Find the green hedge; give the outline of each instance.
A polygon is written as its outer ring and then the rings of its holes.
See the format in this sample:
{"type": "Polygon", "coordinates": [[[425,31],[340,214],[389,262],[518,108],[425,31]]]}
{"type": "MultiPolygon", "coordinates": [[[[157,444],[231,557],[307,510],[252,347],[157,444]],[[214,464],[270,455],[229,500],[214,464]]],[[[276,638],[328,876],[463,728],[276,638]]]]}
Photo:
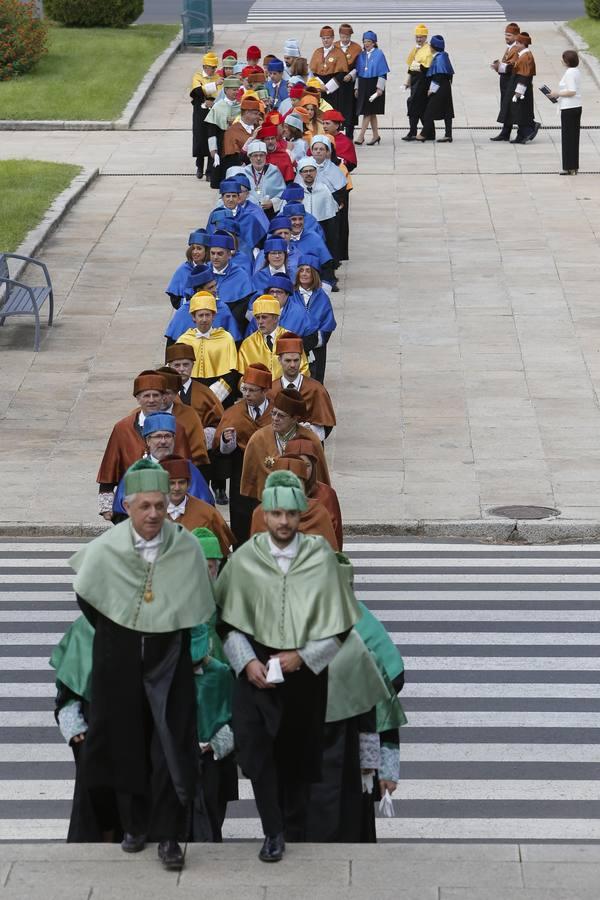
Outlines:
{"type": "Polygon", "coordinates": [[[585,8],[588,16],[596,19],[600,19],[600,0],[585,0],[585,8]]]}
{"type": "Polygon", "coordinates": [[[144,5],[143,0],[44,0],[45,14],[55,21],[70,27],[109,27],[122,28],[136,21],[143,12],[144,5]]]}
{"type": "Polygon", "coordinates": [[[47,50],[48,27],[46,23],[37,17],[33,0],[29,2],[20,2],[20,0],[0,0],[0,82],[31,71],[47,50]]]}

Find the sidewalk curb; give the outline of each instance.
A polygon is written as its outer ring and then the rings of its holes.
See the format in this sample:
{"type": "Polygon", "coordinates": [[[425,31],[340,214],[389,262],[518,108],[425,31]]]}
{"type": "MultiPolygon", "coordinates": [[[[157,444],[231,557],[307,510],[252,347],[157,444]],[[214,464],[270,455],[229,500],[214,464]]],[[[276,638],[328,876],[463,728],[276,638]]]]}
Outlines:
{"type": "MultiPolygon", "coordinates": [[[[82,171],[74,178],[69,186],[62,193],[57,196],[38,225],[28,233],[25,239],[15,252],[20,255],[35,257],[47,239],[62,221],[70,209],[98,176],[100,169],[83,167],[82,171]]],[[[17,281],[28,264],[22,261],[12,274],[17,281]]]]}
{"type": "Polygon", "coordinates": [[[111,121],[93,120],[0,120],[0,131],[99,131],[128,130],[134,122],[154,85],[169,63],[182,45],[183,33],[181,29],[170,44],[154,61],[138,85],[119,118],[111,121]]]}
{"type": "MultiPolygon", "coordinates": [[[[581,541],[592,543],[600,541],[600,522],[593,520],[564,520],[532,521],[491,519],[487,520],[419,520],[388,523],[349,523],[344,526],[344,533],[346,537],[369,536],[413,536],[423,538],[441,538],[464,539],[485,543],[553,543],[581,541]]],[[[111,525],[80,523],[50,524],[6,523],[0,522],[0,538],[92,538],[109,529],[111,525]]]]}
{"type": "Polygon", "coordinates": [[[574,48],[579,54],[581,60],[586,66],[599,87],[600,87],[600,60],[592,54],[586,52],[590,47],[579,33],[569,27],[566,22],[557,22],[556,25],[560,33],[572,44],[574,48]]]}

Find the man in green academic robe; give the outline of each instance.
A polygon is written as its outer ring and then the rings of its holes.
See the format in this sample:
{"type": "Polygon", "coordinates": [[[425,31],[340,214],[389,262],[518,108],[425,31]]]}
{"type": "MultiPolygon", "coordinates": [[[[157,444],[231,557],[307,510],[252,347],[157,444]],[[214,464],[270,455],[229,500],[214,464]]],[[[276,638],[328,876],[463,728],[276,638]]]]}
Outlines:
{"type": "Polygon", "coordinates": [[[76,574],[74,585],[81,611],[95,628],[88,728],[80,755],[81,783],[91,798],[100,800],[107,789],[115,792],[124,836],[121,848],[128,853],[143,850],[147,839],[158,841],[158,856],[166,869],[182,869],[184,860],[178,841],[186,839],[197,770],[194,674],[190,652],[190,628],[209,620],[215,609],[205,558],[196,539],[181,526],[166,520],[169,475],[155,462],[140,459],[125,473],[125,507],[130,518],[83,547],[69,561],[76,574]]]}
{"type": "Polygon", "coordinates": [[[224,650],[237,676],[233,699],[233,727],[239,763],[245,775],[250,778],[265,837],[259,857],[264,862],[280,861],[285,850],[285,840],[305,840],[309,785],[320,780],[324,726],[327,704],[327,669],[359,615],[356,600],[328,543],[321,536],[298,533],[300,515],[307,505],[301,482],[292,472],[282,471],[270,474],[261,498],[268,531],[255,535],[234,554],[219,576],[216,588],[224,650]]]}

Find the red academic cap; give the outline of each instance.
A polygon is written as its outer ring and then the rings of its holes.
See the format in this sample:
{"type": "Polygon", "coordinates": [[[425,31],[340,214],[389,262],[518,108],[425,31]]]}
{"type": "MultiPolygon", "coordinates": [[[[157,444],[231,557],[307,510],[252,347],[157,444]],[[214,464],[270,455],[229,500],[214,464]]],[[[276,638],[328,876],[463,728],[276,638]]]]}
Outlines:
{"type": "Polygon", "coordinates": [[[268,126],[263,126],[260,131],[258,135],[258,139],[263,139],[269,137],[277,137],[278,133],[277,125],[270,125],[268,126]]]}
{"type": "Polygon", "coordinates": [[[223,52],[222,57],[223,59],[232,57],[236,59],[237,60],[238,59],[238,55],[235,51],[231,49],[228,49],[223,52]]]}
{"type": "Polygon", "coordinates": [[[248,61],[252,59],[260,59],[262,56],[261,50],[256,46],[250,46],[247,51],[246,57],[248,61]]]}
{"type": "Polygon", "coordinates": [[[289,90],[289,97],[294,99],[298,99],[305,95],[306,90],[305,86],[294,84],[289,90]]]}
{"type": "Polygon", "coordinates": [[[341,123],[345,121],[343,116],[338,110],[333,109],[324,111],[321,117],[322,121],[331,121],[341,123]]]}

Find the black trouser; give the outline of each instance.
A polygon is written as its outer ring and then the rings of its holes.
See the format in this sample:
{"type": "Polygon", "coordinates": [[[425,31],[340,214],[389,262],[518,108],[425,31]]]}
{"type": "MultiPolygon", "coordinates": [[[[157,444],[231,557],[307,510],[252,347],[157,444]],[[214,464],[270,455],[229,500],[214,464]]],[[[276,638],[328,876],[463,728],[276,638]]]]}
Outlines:
{"type": "Polygon", "coordinates": [[[161,743],[158,734],[154,730],[150,747],[150,758],[152,770],[150,792],[151,796],[132,794],[121,794],[117,796],[120,816],[124,831],[134,835],[146,834],[151,841],[178,840],[183,841],[187,839],[189,809],[181,804],[175,790],[161,743]]]}
{"type": "Polygon", "coordinates": [[[563,170],[579,170],[579,148],[582,107],[580,106],[561,110],[561,132],[562,154],[562,166],[563,170]]]}
{"type": "MultiPolygon", "coordinates": [[[[435,119],[428,117],[427,110],[426,109],[424,116],[422,134],[427,140],[434,140],[436,136],[435,119]]],[[[452,124],[453,118],[451,115],[444,118],[445,133],[445,137],[452,138],[452,124]]]]}

